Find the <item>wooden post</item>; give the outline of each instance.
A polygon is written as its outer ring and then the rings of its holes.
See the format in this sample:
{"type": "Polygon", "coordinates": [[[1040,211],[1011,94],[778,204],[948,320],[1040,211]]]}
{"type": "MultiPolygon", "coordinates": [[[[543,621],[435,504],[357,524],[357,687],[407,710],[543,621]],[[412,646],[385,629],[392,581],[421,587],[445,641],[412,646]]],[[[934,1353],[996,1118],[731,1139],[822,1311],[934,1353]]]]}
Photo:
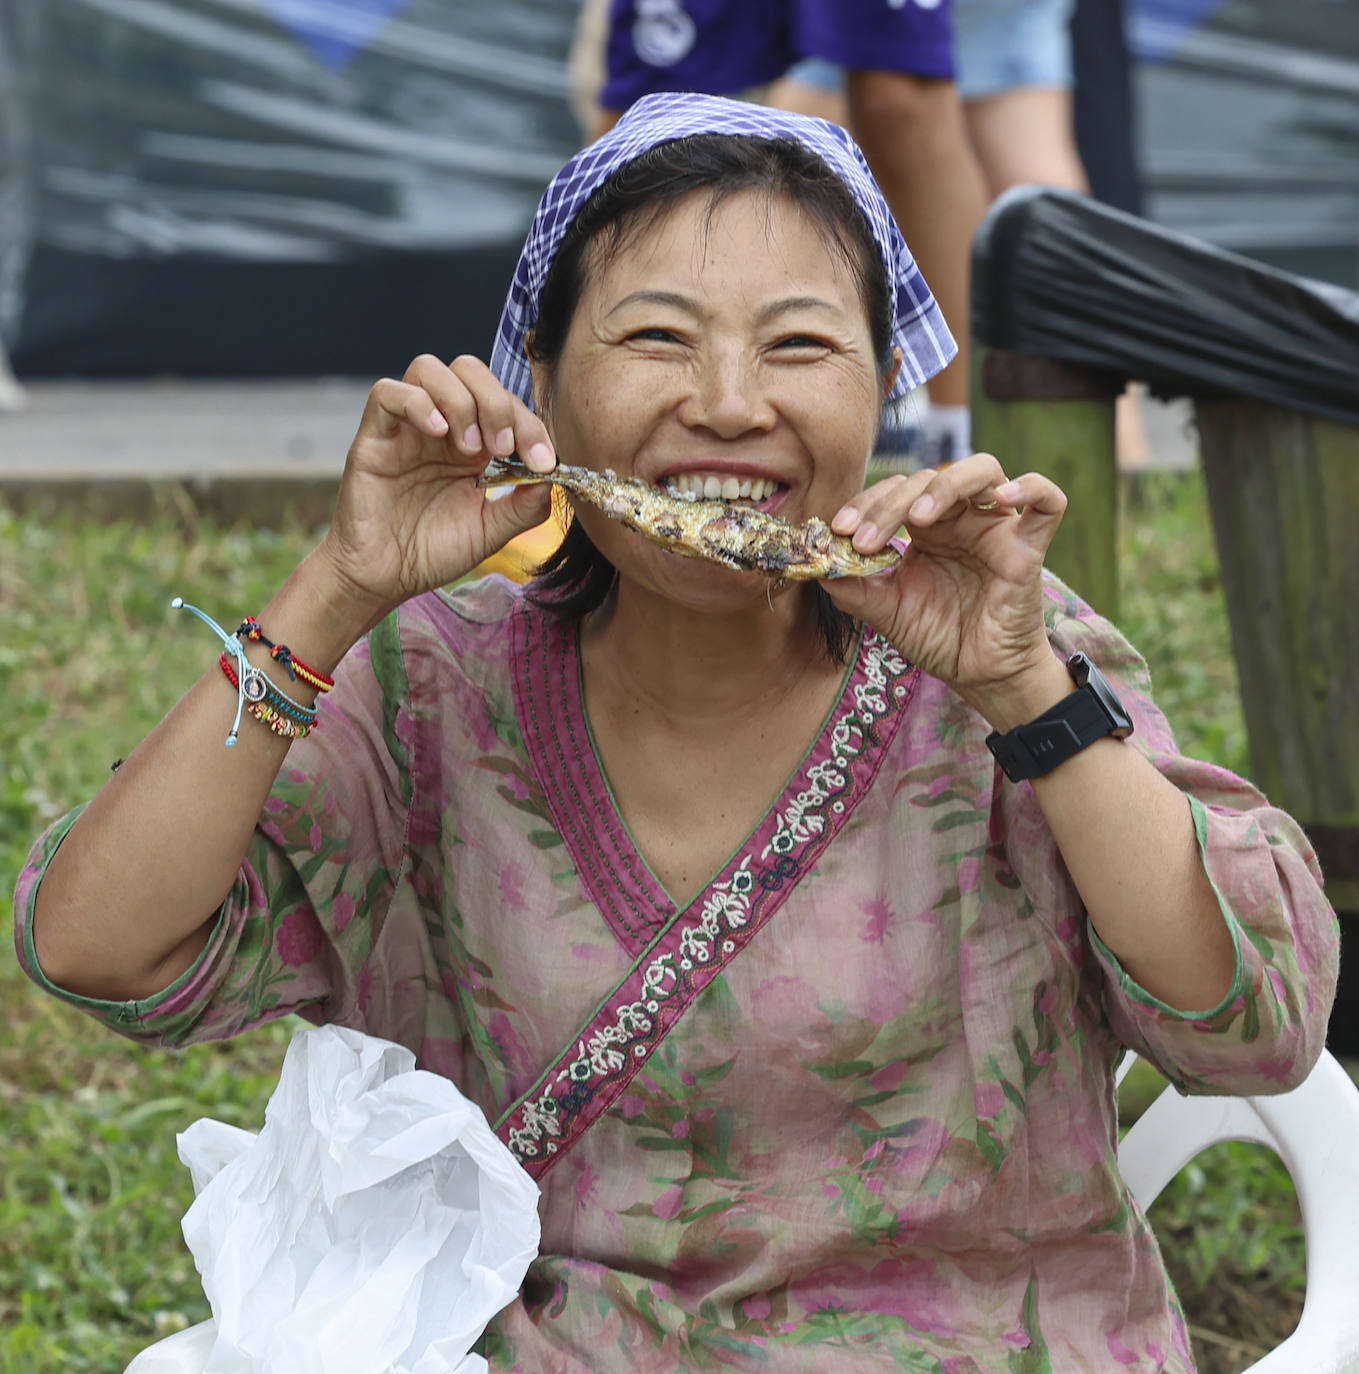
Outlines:
{"type": "Polygon", "coordinates": [[[1269,797],[1302,824],[1317,850],[1335,908],[1359,915],[1359,429],[1258,401],[1228,398],[1196,401],[1201,448],[1249,736],[1254,780],[1269,797]]]}
{"type": "Polygon", "coordinates": [[[995,454],[1010,477],[1034,470],[1052,479],[1068,494],[1069,506],[1047,558],[1048,566],[1103,615],[1116,620],[1118,605],[1116,542],[1118,484],[1115,449],[1114,400],[1124,387],[1123,378],[1049,359],[976,347],[972,385],[972,438],[974,449],[995,454]]]}

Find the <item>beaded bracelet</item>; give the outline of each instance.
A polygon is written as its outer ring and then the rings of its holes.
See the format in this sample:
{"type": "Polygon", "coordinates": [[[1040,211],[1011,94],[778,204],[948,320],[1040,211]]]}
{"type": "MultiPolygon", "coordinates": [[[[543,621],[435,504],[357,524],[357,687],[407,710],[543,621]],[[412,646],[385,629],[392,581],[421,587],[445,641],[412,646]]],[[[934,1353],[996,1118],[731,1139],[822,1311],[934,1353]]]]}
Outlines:
{"type": "Polygon", "coordinates": [[[247,616],[236,630],[237,638],[244,636],[252,641],[263,643],[267,648],[271,658],[284,667],[291,679],[300,679],[321,693],[328,692],[334,685],[334,679],[314,670],[294,655],[287,645],[280,645],[265,636],[257,618],[253,616],[247,616]]]}
{"type": "Polygon", "coordinates": [[[316,721],[304,724],[284,716],[264,701],[247,701],[245,711],[256,719],[267,725],[271,731],[282,738],[291,739],[305,738],[316,725],[316,721]]]}

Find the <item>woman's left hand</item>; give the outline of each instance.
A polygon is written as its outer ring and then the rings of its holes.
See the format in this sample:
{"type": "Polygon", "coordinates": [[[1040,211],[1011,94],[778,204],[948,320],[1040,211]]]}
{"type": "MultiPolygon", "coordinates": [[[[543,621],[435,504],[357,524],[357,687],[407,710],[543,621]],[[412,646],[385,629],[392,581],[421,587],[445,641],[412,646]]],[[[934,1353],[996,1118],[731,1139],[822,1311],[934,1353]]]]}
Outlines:
{"type": "Polygon", "coordinates": [[[890,640],[910,661],[975,704],[1003,693],[1027,674],[1050,672],[1053,660],[1044,625],[1041,579],[1044,558],[1067,505],[1065,494],[1050,480],[1034,472],[1009,481],[995,456],[978,453],[947,468],[885,478],[847,503],[830,522],[835,533],[851,537],[860,553],[877,553],[904,524],[911,541],[898,567],[874,577],[829,580],[821,584],[840,608],[868,623],[890,640]]]}

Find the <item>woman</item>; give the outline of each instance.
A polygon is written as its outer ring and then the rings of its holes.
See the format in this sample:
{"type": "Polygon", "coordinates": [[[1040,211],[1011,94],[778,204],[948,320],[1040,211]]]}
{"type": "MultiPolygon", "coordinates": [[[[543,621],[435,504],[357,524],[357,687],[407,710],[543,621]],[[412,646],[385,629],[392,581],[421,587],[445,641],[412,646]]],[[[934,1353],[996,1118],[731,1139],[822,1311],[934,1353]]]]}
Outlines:
{"type": "Polygon", "coordinates": [[[491,1324],[482,1346],[495,1370],[888,1369],[1192,1368],[1185,1329],[1150,1232],[1117,1177],[1111,1066],[1130,1043],[1190,1091],[1273,1091],[1299,1081],[1318,1053],[1335,975],[1334,927],[1301,833],[1237,777],[1179,757],[1130,646],[1041,568],[1065,498],[1038,474],[1008,479],[990,455],[862,488],[881,403],[948,361],[949,337],[857,149],[836,127],[707,97],[650,98],[566,167],[546,193],[511,290],[492,361],[416,359],[403,380],[376,384],[345,469],[332,530],[240,638],[277,691],[310,702],[252,632],[291,646],[299,676],[325,687],[320,730],[292,743],[247,720],[224,752],[236,702],[212,667],[83,812],[42,841],[18,891],[21,950],[33,976],[127,1034],[169,1044],[227,1034],[293,1010],[404,1042],[476,1100],[543,1187],[543,1247],[518,1300],[491,1324]],[[874,578],[784,585],[677,556],[582,506],[554,566],[524,594],[501,579],[436,592],[546,512],[539,486],[490,501],[477,476],[513,449],[539,472],[561,459],[685,489],[716,480],[794,520],[823,515],[862,552],[880,551],[903,522],[913,540],[897,568],[874,578]],[[1077,697],[1066,659],[1079,650],[1105,670],[1117,695],[1094,742],[1065,758],[1016,748],[1012,729],[1077,697]]]}

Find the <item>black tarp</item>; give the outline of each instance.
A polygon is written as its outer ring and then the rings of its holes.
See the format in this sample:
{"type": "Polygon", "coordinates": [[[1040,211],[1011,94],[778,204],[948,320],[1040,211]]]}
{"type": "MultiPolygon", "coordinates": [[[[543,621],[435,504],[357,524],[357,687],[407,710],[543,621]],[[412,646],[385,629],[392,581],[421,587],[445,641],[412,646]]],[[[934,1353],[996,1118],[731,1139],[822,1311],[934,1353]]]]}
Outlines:
{"type": "Polygon", "coordinates": [[[1359,293],[1292,275],[1066,191],[1020,186],[1000,197],[982,224],[973,253],[972,337],[989,347],[1064,361],[1143,381],[1164,394],[1248,396],[1359,425],[1359,293]]]}

